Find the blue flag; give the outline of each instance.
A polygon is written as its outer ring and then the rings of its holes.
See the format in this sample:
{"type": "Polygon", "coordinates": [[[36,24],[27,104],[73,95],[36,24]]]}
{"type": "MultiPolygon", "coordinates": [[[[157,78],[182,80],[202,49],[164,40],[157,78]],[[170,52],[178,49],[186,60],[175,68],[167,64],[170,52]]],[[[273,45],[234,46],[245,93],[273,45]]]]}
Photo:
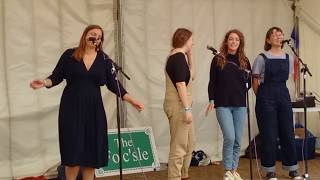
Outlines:
{"type": "Polygon", "coordinates": [[[296,26],[294,26],[292,31],[291,34],[291,38],[293,39],[295,47],[297,50],[299,47],[299,34],[297,30],[296,26]]]}

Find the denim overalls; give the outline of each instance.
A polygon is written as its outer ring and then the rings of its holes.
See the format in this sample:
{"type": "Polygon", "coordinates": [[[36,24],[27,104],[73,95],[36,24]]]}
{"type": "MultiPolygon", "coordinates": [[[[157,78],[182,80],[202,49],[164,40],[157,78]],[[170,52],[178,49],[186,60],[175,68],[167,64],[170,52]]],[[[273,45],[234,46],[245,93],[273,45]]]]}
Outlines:
{"type": "Polygon", "coordinates": [[[288,80],[289,72],[289,55],[286,53],[286,59],[268,59],[262,52],[260,55],[264,58],[265,66],[265,71],[264,82],[259,85],[256,101],[256,115],[261,138],[261,163],[262,169],[268,172],[274,172],[275,169],[277,138],[280,139],[282,162],[283,168],[290,171],[298,169],[297,163],[296,150],[294,135],[292,106],[288,89],[286,86],[286,81],[288,80]]]}

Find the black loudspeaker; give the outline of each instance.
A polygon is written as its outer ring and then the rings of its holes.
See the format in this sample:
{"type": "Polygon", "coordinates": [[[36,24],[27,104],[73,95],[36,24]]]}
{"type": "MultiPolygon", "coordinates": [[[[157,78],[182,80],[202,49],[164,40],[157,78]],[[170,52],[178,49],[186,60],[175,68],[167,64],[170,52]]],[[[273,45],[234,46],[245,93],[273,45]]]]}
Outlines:
{"type": "MultiPolygon", "coordinates": [[[[295,134],[296,135],[295,142],[296,146],[297,160],[300,161],[304,159],[314,159],[315,157],[315,145],[316,137],[309,131],[307,132],[306,145],[308,146],[307,148],[308,150],[306,154],[305,155],[307,156],[303,158],[303,139],[295,134]]],[[[252,156],[254,158],[256,157],[254,144],[254,140],[253,140],[250,142],[251,146],[246,147],[245,153],[246,154],[241,157],[248,158],[249,158],[249,154],[251,150],[252,156]]],[[[260,158],[260,153],[261,143],[260,134],[259,134],[254,138],[255,140],[257,154],[257,158],[260,158]]],[[[281,141],[277,140],[277,145],[276,152],[277,156],[276,156],[279,161],[282,159],[281,149],[280,142],[281,141]]],[[[303,126],[301,125],[296,125],[296,128],[303,128],[303,126]]]]}
{"type": "MultiPolygon", "coordinates": [[[[315,96],[306,96],[306,107],[315,107],[315,96]]],[[[295,108],[304,108],[304,104],[303,99],[299,98],[299,99],[296,100],[298,101],[292,102],[292,107],[295,108]]]]}

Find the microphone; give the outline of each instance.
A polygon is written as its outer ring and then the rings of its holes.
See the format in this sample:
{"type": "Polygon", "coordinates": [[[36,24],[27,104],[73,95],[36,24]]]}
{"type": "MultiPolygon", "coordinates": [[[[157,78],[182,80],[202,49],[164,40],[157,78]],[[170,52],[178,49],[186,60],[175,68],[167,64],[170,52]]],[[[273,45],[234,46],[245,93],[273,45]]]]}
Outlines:
{"type": "Polygon", "coordinates": [[[244,72],[248,74],[251,74],[251,71],[247,69],[243,69],[244,72]]]}
{"type": "Polygon", "coordinates": [[[249,81],[247,81],[251,79],[249,78],[253,75],[252,74],[251,70],[247,69],[242,69],[243,73],[243,77],[245,82],[246,82],[246,87],[249,88],[249,83],[248,85],[249,81]]]}
{"type": "Polygon", "coordinates": [[[216,49],[211,46],[207,45],[207,49],[211,51],[212,51],[213,54],[216,55],[220,54],[220,52],[216,50],[216,49]]]}
{"type": "Polygon", "coordinates": [[[95,44],[96,40],[96,38],[94,37],[89,37],[88,40],[89,41],[90,41],[93,43],[91,44],[95,44]]]}
{"type": "Polygon", "coordinates": [[[114,63],[112,62],[111,74],[115,74],[116,73],[116,69],[114,63]]]}
{"type": "Polygon", "coordinates": [[[97,52],[99,48],[97,43],[95,42],[98,40],[94,37],[89,37],[88,40],[89,42],[90,40],[95,47],[95,49],[97,52]]]}
{"type": "Polygon", "coordinates": [[[284,39],[286,40],[282,40],[281,43],[282,44],[288,43],[288,45],[291,40],[292,39],[284,39]]]}

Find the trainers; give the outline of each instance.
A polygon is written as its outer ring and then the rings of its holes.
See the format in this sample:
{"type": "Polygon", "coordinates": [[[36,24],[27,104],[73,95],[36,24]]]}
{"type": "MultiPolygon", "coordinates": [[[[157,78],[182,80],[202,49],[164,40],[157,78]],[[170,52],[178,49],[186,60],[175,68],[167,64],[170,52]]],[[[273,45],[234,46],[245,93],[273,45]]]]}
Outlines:
{"type": "Polygon", "coordinates": [[[297,171],[296,170],[294,171],[290,171],[289,174],[290,177],[295,180],[299,180],[303,179],[303,177],[299,175],[297,171]]]}
{"type": "Polygon", "coordinates": [[[243,180],[240,176],[236,171],[233,172],[234,180],[243,180]]]}
{"type": "Polygon", "coordinates": [[[235,180],[235,179],[231,171],[226,171],[224,175],[224,178],[222,179],[227,180],[235,180]]]}
{"type": "Polygon", "coordinates": [[[267,180],[277,180],[275,172],[268,172],[266,176],[267,180]]]}

